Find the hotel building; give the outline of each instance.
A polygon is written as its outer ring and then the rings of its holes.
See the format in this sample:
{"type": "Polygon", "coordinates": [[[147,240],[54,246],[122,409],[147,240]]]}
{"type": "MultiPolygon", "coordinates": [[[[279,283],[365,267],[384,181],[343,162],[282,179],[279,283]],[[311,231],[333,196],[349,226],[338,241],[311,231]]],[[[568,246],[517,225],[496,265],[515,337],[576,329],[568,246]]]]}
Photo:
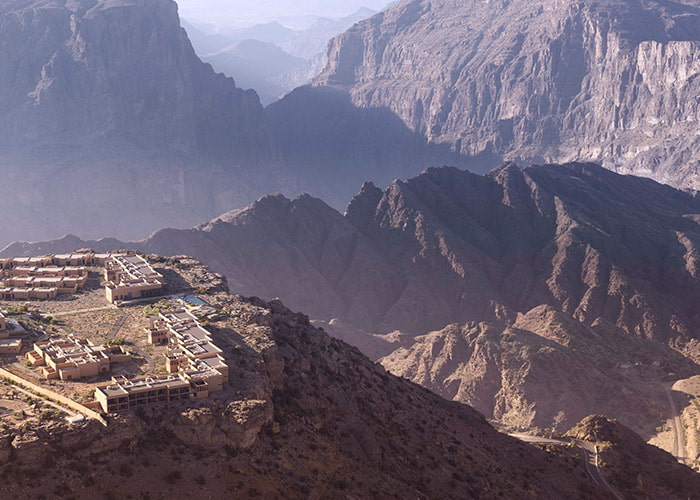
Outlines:
{"type": "Polygon", "coordinates": [[[113,363],[127,361],[130,357],[121,346],[96,346],[87,340],[70,337],[54,338],[47,341],[34,344],[34,349],[26,354],[26,360],[32,366],[42,366],[41,373],[46,379],[59,379],[65,381],[95,376],[109,372],[113,363]]]}
{"type": "Polygon", "coordinates": [[[170,375],[164,378],[148,378],[131,381],[124,379],[120,381],[115,379],[111,385],[97,387],[95,397],[105,412],[109,413],[128,410],[146,404],[180,401],[189,398],[207,398],[210,394],[223,390],[224,385],[229,379],[229,368],[222,355],[223,351],[213,343],[211,333],[200,325],[196,317],[183,309],[160,314],[146,330],[151,344],[169,343],[165,354],[167,371],[170,375]]]}
{"type": "Polygon", "coordinates": [[[167,377],[147,377],[130,380],[123,377],[113,379],[111,384],[98,387],[95,391],[95,398],[105,413],[114,413],[134,409],[138,407],[152,404],[176,402],[191,399],[191,388],[190,383],[178,377],[169,376],[167,377]]]}
{"type": "Polygon", "coordinates": [[[162,294],[164,283],[162,275],[154,270],[145,259],[137,255],[115,255],[105,260],[105,278],[107,282],[105,289],[107,300],[112,303],[124,300],[128,300],[158,296],[162,294]]]}

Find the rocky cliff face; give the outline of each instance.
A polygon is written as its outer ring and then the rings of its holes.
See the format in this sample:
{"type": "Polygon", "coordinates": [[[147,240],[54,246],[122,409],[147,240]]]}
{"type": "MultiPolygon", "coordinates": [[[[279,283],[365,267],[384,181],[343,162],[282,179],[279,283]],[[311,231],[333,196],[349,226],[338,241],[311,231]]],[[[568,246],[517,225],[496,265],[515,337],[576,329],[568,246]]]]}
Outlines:
{"type": "Polygon", "coordinates": [[[359,346],[393,371],[448,397],[473,405],[490,417],[509,425],[566,428],[593,411],[616,417],[649,438],[668,410],[663,391],[649,382],[671,373],[680,378],[698,373],[698,365],[671,350],[670,345],[690,354],[697,340],[700,285],[697,274],[698,199],[645,179],[621,176],[590,164],[521,168],[507,165],[484,177],[449,168],[429,170],[413,180],[393,182],[384,192],[367,183],[342,216],[311,196],[291,201],[279,196],[265,198],[248,209],[228,214],[191,232],[162,231],[143,243],[150,250],[197,254],[228,276],[233,289],[288,300],[293,307],[310,310],[315,318],[329,320],[330,331],[359,346]],[[421,337],[414,336],[442,328],[451,323],[462,325],[421,337]]]}
{"type": "Polygon", "coordinates": [[[233,80],[217,74],[197,58],[178,19],[176,3],[170,0],[107,0],[51,1],[14,0],[0,4],[0,168],[4,181],[0,187],[0,211],[14,214],[0,223],[0,240],[37,239],[74,232],[93,238],[109,234],[123,238],[144,237],[160,227],[188,227],[279,188],[271,171],[260,172],[276,155],[262,108],[255,93],[237,88],[233,80]]]}
{"type": "Polygon", "coordinates": [[[416,175],[428,165],[451,165],[483,168],[484,161],[491,168],[498,164],[487,160],[468,160],[445,145],[429,144],[421,134],[411,130],[387,107],[374,107],[360,108],[355,106],[349,94],[342,89],[306,86],[298,88],[282,99],[265,108],[275,142],[285,165],[299,177],[295,192],[308,192],[320,197],[335,207],[345,206],[355,193],[358,184],[368,180],[384,185],[395,179],[416,175]]]}
{"type": "Polygon", "coordinates": [[[546,306],[540,306],[519,317],[513,325],[505,328],[483,323],[471,323],[463,326],[451,325],[440,331],[417,337],[414,342],[398,348],[379,361],[392,373],[405,377],[431,389],[446,398],[469,403],[492,419],[515,428],[550,428],[564,431],[591,413],[611,415],[632,426],[645,437],[653,436],[660,417],[669,411],[662,388],[649,383],[653,378],[673,373],[677,378],[697,373],[700,368],[676,352],[655,343],[631,337],[604,320],[598,320],[589,328],[571,317],[546,306]]]}
{"type": "Polygon", "coordinates": [[[508,159],[530,161],[594,161],[618,171],[646,176],[683,188],[699,189],[700,144],[696,132],[700,109],[697,104],[700,42],[700,6],[697,2],[647,1],[559,2],[518,0],[499,2],[436,0],[405,0],[349,30],[331,41],[328,66],[313,84],[346,90],[353,104],[362,109],[391,110],[408,128],[434,143],[445,144],[466,155],[494,154],[508,159]]]}
{"type": "Polygon", "coordinates": [[[225,155],[239,161],[253,161],[270,154],[262,110],[255,93],[237,89],[232,80],[216,74],[196,57],[185,32],[180,26],[175,2],[169,0],[141,1],[115,1],[91,0],[44,2],[25,1],[4,2],[0,10],[0,139],[6,148],[48,145],[83,144],[109,136],[123,137],[146,149],[225,155]]]}
{"type": "Polygon", "coordinates": [[[234,290],[270,297],[281,296],[294,308],[307,309],[317,318],[336,318],[372,332],[387,333],[397,329],[414,335],[441,328],[447,324],[474,321],[492,321],[512,324],[518,315],[544,303],[589,325],[601,317],[634,336],[664,341],[695,337],[698,319],[695,305],[700,297],[698,270],[698,198],[644,179],[621,176],[591,164],[571,164],[560,166],[534,166],[524,170],[508,164],[483,177],[452,168],[430,169],[414,179],[392,182],[384,192],[367,183],[342,216],[319,200],[307,196],[291,201],[281,196],[265,197],[247,209],[232,212],[190,231],[160,231],[142,244],[154,251],[197,254],[228,277],[234,290]]]}

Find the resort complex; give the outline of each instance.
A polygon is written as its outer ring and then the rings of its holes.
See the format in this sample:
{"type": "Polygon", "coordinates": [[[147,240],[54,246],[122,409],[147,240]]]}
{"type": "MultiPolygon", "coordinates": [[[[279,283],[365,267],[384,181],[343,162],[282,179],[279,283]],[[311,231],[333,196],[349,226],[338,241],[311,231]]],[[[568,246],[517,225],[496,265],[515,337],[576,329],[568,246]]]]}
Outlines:
{"type": "Polygon", "coordinates": [[[223,389],[229,378],[229,368],[210,332],[191,311],[203,317],[216,312],[202,300],[191,295],[165,297],[156,308],[147,305],[165,293],[165,277],[153,268],[143,256],[127,252],[100,254],[89,252],[84,253],[0,259],[0,301],[39,301],[36,306],[4,304],[14,318],[0,314],[0,354],[14,354],[21,363],[15,363],[15,374],[30,373],[57,388],[66,387],[66,394],[80,394],[79,399],[88,398],[94,388],[94,402],[85,406],[108,413],[124,412],[144,405],[178,402],[206,397],[223,389]],[[17,319],[32,326],[31,350],[23,351],[22,339],[15,336],[20,327],[17,319]],[[95,285],[99,278],[104,284],[104,296],[95,285]],[[122,368],[113,373],[115,363],[122,363],[122,368]],[[85,334],[87,329],[95,331],[95,338],[85,334]],[[60,320],[51,316],[52,310],[62,316],[60,320]],[[115,337],[120,330],[127,339],[115,337]],[[111,377],[111,382],[104,382],[105,377],[111,377]]]}
{"type": "Polygon", "coordinates": [[[138,255],[120,253],[106,254],[85,253],[83,254],[65,254],[40,257],[23,257],[0,259],[0,300],[52,300],[60,295],[75,294],[84,287],[89,277],[89,268],[99,267],[104,269],[106,299],[113,304],[119,301],[159,296],[163,289],[163,277],[151,267],[145,259],[138,255]]]}
{"type": "Polygon", "coordinates": [[[145,330],[151,344],[167,343],[166,358],[166,369],[170,375],[162,377],[149,377],[131,380],[115,377],[111,384],[97,387],[95,396],[104,411],[110,413],[132,409],[137,406],[162,402],[177,401],[191,397],[204,398],[215,392],[221,391],[229,376],[229,369],[222,355],[223,351],[213,343],[211,333],[202,326],[194,315],[184,309],[159,314],[159,318],[151,320],[151,326],[145,330]]]}

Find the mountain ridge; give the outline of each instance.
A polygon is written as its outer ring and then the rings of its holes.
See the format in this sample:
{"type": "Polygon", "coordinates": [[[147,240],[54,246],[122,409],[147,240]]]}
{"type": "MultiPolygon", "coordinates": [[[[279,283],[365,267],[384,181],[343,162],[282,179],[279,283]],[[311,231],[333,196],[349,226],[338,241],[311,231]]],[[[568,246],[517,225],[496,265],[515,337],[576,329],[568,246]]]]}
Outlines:
{"type": "Polygon", "coordinates": [[[493,154],[503,159],[526,163],[562,163],[572,161],[593,161],[622,173],[642,175],[686,189],[698,189],[699,146],[694,131],[697,121],[696,107],[700,13],[698,2],[532,2],[456,2],[445,0],[404,0],[343,33],[331,41],[328,66],[312,85],[344,90],[359,109],[388,108],[411,130],[433,143],[446,145],[466,156],[493,154]]]}
{"type": "MultiPolygon", "coordinates": [[[[521,427],[540,426],[563,430],[592,412],[619,419],[649,440],[668,410],[666,397],[658,383],[666,383],[668,377],[693,377],[700,369],[697,304],[700,296],[699,225],[700,199],[649,179],[620,175],[593,164],[544,165],[525,168],[506,163],[485,176],[449,167],[428,169],[414,179],[393,181],[383,190],[366,182],[343,215],[309,194],[290,200],[279,194],[265,196],[247,208],[235,210],[189,230],[164,229],[143,241],[119,244],[145,252],[194,255],[227,277],[232,290],[242,294],[282,298],[297,310],[306,310],[330,333],[358,347],[391,370],[448,397],[474,405],[491,419],[521,427]]],[[[71,251],[77,246],[101,249],[116,242],[83,242],[70,238],[47,244],[10,246],[0,256],[71,251]]]]}

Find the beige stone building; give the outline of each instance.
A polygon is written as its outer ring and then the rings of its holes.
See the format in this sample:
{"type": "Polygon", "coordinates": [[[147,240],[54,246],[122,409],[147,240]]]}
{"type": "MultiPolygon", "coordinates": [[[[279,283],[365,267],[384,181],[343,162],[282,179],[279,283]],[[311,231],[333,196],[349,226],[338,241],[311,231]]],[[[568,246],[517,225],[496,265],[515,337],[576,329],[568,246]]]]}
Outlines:
{"type": "Polygon", "coordinates": [[[128,360],[130,356],[119,346],[97,346],[86,340],[77,338],[72,337],[54,338],[47,341],[34,344],[34,349],[26,354],[27,362],[32,366],[41,366],[41,373],[46,379],[75,380],[107,373],[111,370],[111,364],[128,360]]]}
{"type": "Polygon", "coordinates": [[[58,288],[18,288],[13,287],[9,288],[0,288],[0,300],[48,300],[56,298],[58,295],[58,288]]]}
{"type": "Polygon", "coordinates": [[[73,294],[80,290],[87,280],[87,276],[83,277],[69,277],[33,276],[19,277],[13,276],[0,281],[0,287],[6,289],[11,288],[38,289],[55,289],[57,294],[73,294]]]}
{"type": "Polygon", "coordinates": [[[94,264],[93,257],[94,259],[94,254],[90,253],[82,253],[78,254],[58,254],[51,256],[53,266],[78,266],[82,267],[87,266],[93,266],[94,264]]]}
{"type": "Polygon", "coordinates": [[[7,300],[42,300],[55,299],[58,295],[76,293],[86,284],[88,277],[88,267],[80,266],[54,265],[58,262],[86,262],[90,259],[86,257],[56,260],[54,255],[44,257],[23,257],[8,259],[3,259],[0,274],[0,299],[7,300]]]}
{"type": "Polygon", "coordinates": [[[168,325],[169,332],[168,339],[168,350],[166,354],[166,368],[169,373],[177,373],[184,379],[190,382],[193,388],[194,395],[199,398],[206,397],[211,393],[223,390],[223,385],[229,380],[229,369],[222,355],[223,351],[213,343],[211,333],[200,325],[195,316],[185,310],[181,310],[162,314],[160,319],[168,325]]]}
{"type": "Polygon", "coordinates": [[[23,343],[22,339],[14,338],[2,338],[0,341],[0,354],[20,354],[22,349],[23,343]]]}
{"type": "Polygon", "coordinates": [[[12,325],[7,320],[4,315],[0,312],[0,354],[20,354],[23,344],[22,339],[16,338],[11,338],[11,334],[13,330],[12,325]]]}
{"type": "Polygon", "coordinates": [[[127,300],[161,295],[164,284],[163,277],[152,268],[142,256],[119,253],[96,254],[90,253],[79,254],[61,254],[38,257],[19,257],[0,260],[0,299],[11,300],[53,299],[62,294],[72,294],[82,289],[88,280],[89,272],[88,267],[103,267],[107,283],[105,288],[106,298],[112,303],[127,300]]]}
{"type": "Polygon", "coordinates": [[[114,413],[131,410],[145,405],[171,403],[190,399],[192,392],[189,382],[179,377],[169,376],[165,377],[148,377],[130,380],[123,378],[114,378],[110,384],[97,387],[95,391],[95,398],[105,413],[114,413]]]}
{"type": "Polygon", "coordinates": [[[83,278],[87,279],[88,275],[88,268],[83,266],[53,266],[43,267],[17,266],[12,269],[12,276],[19,277],[28,277],[32,276],[49,277],[60,277],[83,278]]]}
{"type": "Polygon", "coordinates": [[[115,255],[105,260],[105,278],[107,282],[105,290],[107,300],[113,303],[120,301],[158,296],[162,294],[164,283],[162,275],[154,270],[143,257],[136,255],[115,255]]]}
{"type": "Polygon", "coordinates": [[[112,385],[97,387],[95,397],[104,411],[110,413],[128,410],[142,405],[178,401],[190,398],[206,398],[211,394],[222,390],[229,379],[229,368],[222,355],[223,351],[213,343],[211,333],[200,324],[195,316],[183,309],[159,314],[157,319],[152,320],[151,325],[146,331],[152,344],[168,342],[168,349],[166,353],[166,368],[171,375],[164,378],[149,378],[132,381],[115,379],[112,385]]]}

